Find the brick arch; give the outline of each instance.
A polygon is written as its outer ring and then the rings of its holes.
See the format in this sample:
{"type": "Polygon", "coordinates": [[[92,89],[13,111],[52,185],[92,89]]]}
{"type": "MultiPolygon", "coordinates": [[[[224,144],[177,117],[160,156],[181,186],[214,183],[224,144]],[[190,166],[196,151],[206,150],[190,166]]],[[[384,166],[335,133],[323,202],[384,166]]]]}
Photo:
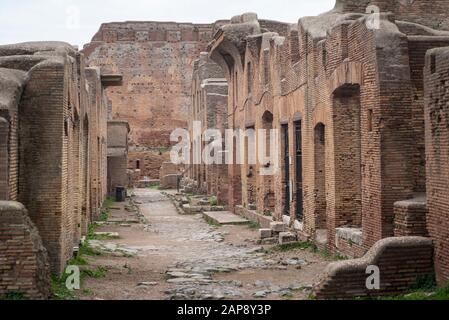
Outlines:
{"type": "Polygon", "coordinates": [[[231,72],[233,68],[234,70],[240,73],[244,71],[243,62],[244,58],[240,53],[239,49],[231,42],[226,40],[219,46],[223,49],[220,50],[216,49],[211,51],[210,57],[213,61],[217,63],[223,70],[229,83],[232,76],[231,72]]]}
{"type": "Polygon", "coordinates": [[[322,104],[318,104],[315,108],[312,115],[312,122],[314,127],[320,123],[325,124],[323,125],[328,125],[328,121],[327,117],[326,106],[322,104]]]}
{"type": "Polygon", "coordinates": [[[363,82],[363,67],[362,63],[354,61],[345,61],[340,64],[333,72],[331,76],[329,77],[328,82],[328,91],[330,94],[332,96],[336,90],[346,85],[354,85],[358,84],[358,85],[362,86],[363,82]]]}

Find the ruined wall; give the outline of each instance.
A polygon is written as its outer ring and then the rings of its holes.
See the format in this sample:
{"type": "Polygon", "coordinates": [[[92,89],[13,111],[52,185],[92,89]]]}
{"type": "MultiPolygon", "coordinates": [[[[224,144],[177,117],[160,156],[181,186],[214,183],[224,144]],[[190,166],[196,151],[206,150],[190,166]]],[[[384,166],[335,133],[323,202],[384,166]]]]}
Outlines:
{"type": "MultiPolygon", "coordinates": [[[[381,14],[379,29],[371,28],[366,15],[346,13],[355,8],[347,7],[343,12],[336,10],[318,16],[300,19],[298,25],[268,24],[278,33],[268,32],[261,27],[265,23],[254,14],[246,14],[233,18],[232,23],[219,30],[209,48],[212,59],[222,67],[229,82],[229,126],[233,128],[278,129],[280,144],[277,152],[280,169],[272,177],[261,177],[259,173],[265,164],[256,166],[256,180],[251,182],[249,166],[230,166],[229,171],[232,202],[240,202],[250,210],[250,190],[257,189],[257,212],[261,214],[272,213],[275,220],[284,220],[300,234],[301,238],[315,240],[319,245],[348,256],[361,256],[381,239],[394,236],[396,226],[397,235],[426,235],[423,219],[426,211],[420,202],[418,209],[401,207],[401,201],[409,201],[425,191],[423,70],[425,53],[429,48],[442,46],[449,42],[449,33],[413,23],[413,13],[404,9],[400,15],[409,22],[399,22],[391,15],[381,14]]],[[[414,5],[424,5],[422,1],[416,1],[414,5]]]]}
{"type": "Polygon", "coordinates": [[[190,87],[193,61],[206,47],[207,43],[212,37],[216,25],[203,25],[149,22],[104,23],[98,32],[84,49],[90,66],[99,66],[104,74],[123,74],[123,86],[107,88],[108,98],[112,101],[113,119],[128,121],[132,129],[131,136],[131,144],[146,147],[170,147],[169,136],[173,129],[186,127],[188,112],[190,105],[190,87]]]}
{"type": "MultiPolygon", "coordinates": [[[[99,210],[106,191],[106,148],[95,154],[90,152],[90,139],[99,139],[106,143],[106,106],[101,114],[96,107],[92,108],[90,101],[102,96],[100,74],[96,74],[96,82],[101,90],[91,93],[86,85],[84,56],[67,43],[53,42],[39,42],[0,46],[0,67],[8,69],[2,69],[2,86],[6,84],[6,107],[2,105],[0,112],[2,117],[8,122],[8,177],[9,199],[18,199],[28,210],[29,216],[37,228],[43,243],[48,253],[52,272],[60,275],[73,255],[73,248],[79,246],[80,238],[87,233],[87,227],[91,219],[91,213],[99,210]],[[92,163],[101,163],[102,170],[98,171],[99,176],[96,180],[100,185],[99,189],[103,190],[90,211],[91,201],[89,196],[96,185],[89,180],[92,163]],[[91,120],[97,116],[98,125],[93,126],[91,120]],[[89,99],[89,94],[94,94],[94,99],[89,99]]],[[[104,99],[100,99],[99,108],[106,105],[104,99]]]]}
{"type": "Polygon", "coordinates": [[[0,298],[7,296],[9,294],[23,294],[26,298],[33,299],[47,299],[51,296],[50,287],[50,269],[47,252],[43,245],[37,229],[31,221],[25,208],[21,203],[0,201],[0,298]]]}
{"type": "Polygon", "coordinates": [[[91,68],[86,68],[86,79],[89,90],[89,101],[90,109],[88,121],[89,127],[89,137],[88,139],[90,171],[90,186],[91,190],[89,193],[90,210],[93,219],[99,218],[100,210],[107,192],[107,130],[108,108],[108,102],[101,81],[101,72],[99,68],[93,67],[91,68]]]}
{"type": "Polygon", "coordinates": [[[427,219],[429,233],[435,242],[435,262],[438,280],[440,284],[445,285],[449,279],[449,199],[449,48],[443,48],[429,51],[426,57],[425,78],[425,113],[426,129],[425,133],[426,141],[427,173],[427,199],[429,213],[427,219]]]}
{"type": "Polygon", "coordinates": [[[432,240],[427,238],[415,237],[403,237],[401,238],[390,238],[384,239],[375,244],[367,254],[361,259],[331,263],[327,268],[322,280],[315,289],[315,294],[318,299],[350,299],[354,297],[372,297],[397,295],[410,289],[420,277],[426,276],[432,273],[433,269],[433,260],[432,262],[433,249],[432,240]],[[367,270],[368,266],[378,266],[380,273],[380,290],[369,290],[366,285],[367,277],[367,270]]]}
{"type": "Polygon", "coordinates": [[[154,179],[159,179],[161,167],[163,163],[170,160],[170,153],[164,149],[159,151],[158,150],[142,151],[130,151],[128,157],[128,169],[133,170],[134,182],[136,183],[141,180],[145,178],[154,179]]]}
{"type": "MultiPolygon", "coordinates": [[[[225,165],[224,154],[218,155],[211,153],[211,157],[215,157],[222,164],[205,164],[202,160],[200,164],[194,164],[193,152],[195,152],[193,140],[195,135],[197,134],[194,130],[194,122],[198,122],[199,126],[200,134],[205,133],[207,129],[220,130],[223,140],[225,137],[225,130],[228,125],[227,111],[228,103],[228,85],[223,72],[218,65],[208,58],[207,53],[201,53],[198,60],[195,61],[192,80],[192,105],[190,109],[190,114],[189,129],[192,142],[191,149],[192,155],[192,163],[188,168],[187,177],[195,182],[199,191],[209,194],[217,196],[220,202],[227,202],[227,166],[225,165]]],[[[201,143],[202,147],[208,145],[211,141],[201,143]]]]}
{"type": "Polygon", "coordinates": [[[8,68],[11,64],[15,64],[14,60],[7,57],[0,57],[0,115],[3,119],[2,126],[3,133],[2,142],[0,172],[0,200],[9,200],[16,201],[18,196],[18,165],[19,161],[18,152],[18,107],[23,88],[26,82],[26,72],[21,70],[13,70],[8,68]]]}

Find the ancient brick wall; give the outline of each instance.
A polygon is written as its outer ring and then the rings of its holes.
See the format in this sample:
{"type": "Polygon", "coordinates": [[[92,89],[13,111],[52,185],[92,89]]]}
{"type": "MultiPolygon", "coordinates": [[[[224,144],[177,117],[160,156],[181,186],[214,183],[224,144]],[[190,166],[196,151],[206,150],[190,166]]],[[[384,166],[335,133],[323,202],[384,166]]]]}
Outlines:
{"type": "Polygon", "coordinates": [[[101,88],[100,73],[96,73],[96,83],[100,90],[91,92],[86,87],[86,81],[84,56],[68,44],[56,42],[42,42],[0,46],[0,66],[9,69],[1,69],[1,81],[6,90],[2,94],[6,103],[0,109],[2,118],[6,117],[8,122],[8,158],[7,167],[9,199],[16,199],[25,205],[48,253],[52,272],[56,274],[62,273],[68,260],[72,259],[74,247],[77,247],[82,236],[86,234],[88,224],[91,220],[90,197],[92,184],[89,178],[93,162],[101,165],[97,180],[101,191],[94,207],[98,209],[103,202],[106,190],[106,128],[107,104],[101,88]],[[91,153],[89,139],[103,141],[104,147],[96,154],[91,153]]]}
{"type": "Polygon", "coordinates": [[[74,229],[73,220],[73,211],[69,206],[67,197],[68,189],[68,142],[71,125],[66,117],[68,112],[68,94],[66,68],[66,62],[63,57],[37,66],[32,71],[20,106],[20,159],[19,200],[27,207],[32,221],[36,224],[45,246],[48,251],[53,272],[60,274],[71,255],[73,244],[72,238],[74,229]],[[38,163],[32,159],[39,159],[38,163]]]}
{"type": "Polygon", "coordinates": [[[395,203],[395,229],[394,234],[396,237],[407,236],[420,236],[427,237],[428,235],[426,218],[428,213],[426,200],[424,195],[422,195],[414,199],[406,200],[395,203]]]}
{"type": "Polygon", "coordinates": [[[161,165],[165,162],[170,160],[170,154],[164,150],[158,151],[157,149],[152,151],[130,151],[128,155],[128,169],[133,170],[134,182],[136,183],[146,177],[152,179],[159,179],[160,175],[161,165]]]}
{"type": "MultiPolygon", "coordinates": [[[[193,140],[197,134],[194,128],[194,122],[198,122],[201,131],[199,134],[203,135],[208,129],[217,130],[221,133],[221,138],[225,139],[225,130],[228,125],[227,121],[228,95],[228,84],[221,67],[209,59],[206,53],[201,53],[198,60],[195,60],[192,81],[192,105],[189,111],[190,115],[188,127],[192,141],[191,148],[193,162],[193,154],[195,151],[193,140]]],[[[197,184],[198,191],[217,196],[220,202],[227,202],[227,182],[226,184],[228,174],[223,153],[219,154],[211,153],[212,160],[213,164],[206,164],[201,158],[201,164],[192,163],[187,169],[187,176],[197,184]]],[[[201,146],[205,147],[210,144],[212,140],[202,142],[201,146]]],[[[205,140],[205,135],[199,138],[205,140]]]]}
{"type": "Polygon", "coordinates": [[[89,148],[90,176],[90,190],[89,195],[90,209],[93,219],[99,218],[100,210],[107,192],[107,127],[108,103],[102,86],[100,68],[86,68],[86,79],[89,90],[89,99],[90,109],[88,121],[89,129],[89,140],[88,144],[89,148]]]}
{"type": "Polygon", "coordinates": [[[435,262],[438,280],[440,284],[445,284],[449,279],[449,250],[448,252],[449,240],[449,129],[449,48],[443,48],[429,51],[426,56],[425,77],[425,116],[426,128],[425,132],[426,144],[427,172],[427,200],[429,213],[427,219],[429,233],[435,242],[435,262]]]}
{"type": "Polygon", "coordinates": [[[37,229],[31,221],[25,208],[21,203],[0,201],[0,299],[8,296],[8,294],[23,294],[26,298],[33,299],[48,299],[51,294],[50,287],[51,289],[50,268],[47,252],[43,245],[37,229]]]}
{"type": "Polygon", "coordinates": [[[26,82],[26,73],[21,70],[15,70],[6,68],[16,63],[7,57],[0,57],[0,88],[1,93],[0,112],[0,117],[3,117],[4,121],[3,153],[2,156],[3,166],[1,171],[3,183],[3,189],[0,193],[0,200],[17,200],[18,194],[18,107],[23,88],[26,82]]]}
{"type": "MultiPolygon", "coordinates": [[[[414,23],[413,10],[424,3],[418,0],[412,8],[402,8],[400,14],[407,22],[394,20],[394,15],[381,15],[379,30],[370,28],[367,15],[348,16],[337,10],[315,17],[301,19],[298,25],[286,27],[281,23],[270,22],[270,26],[280,34],[267,32],[259,27],[264,23],[253,14],[247,14],[232,19],[233,23],[222,28],[216,35],[209,48],[211,58],[222,67],[229,82],[229,98],[228,111],[230,128],[279,129],[280,143],[277,152],[280,168],[272,177],[261,177],[259,173],[265,164],[256,166],[256,182],[249,180],[250,166],[229,166],[230,201],[249,207],[249,196],[255,185],[257,192],[257,213],[263,214],[274,210],[274,219],[288,221],[303,238],[315,240],[332,251],[343,253],[349,256],[361,256],[379,240],[395,235],[395,217],[398,224],[405,224],[406,233],[425,235],[422,220],[425,210],[403,212],[395,203],[413,198],[416,192],[425,192],[424,126],[423,115],[423,82],[422,71],[426,49],[447,44],[449,34],[414,23]]],[[[355,8],[356,2],[342,1],[349,6],[342,10],[360,12],[355,8]]]]}
{"type": "Polygon", "coordinates": [[[190,87],[193,61],[206,47],[207,43],[212,37],[215,28],[214,24],[204,25],[148,22],[105,23],[84,50],[88,58],[89,66],[99,66],[104,74],[123,74],[123,85],[119,87],[112,87],[107,89],[108,98],[112,101],[113,119],[128,121],[132,129],[131,138],[132,145],[138,145],[146,147],[170,147],[169,136],[173,129],[186,127],[190,100],[190,87]]]}
{"type": "Polygon", "coordinates": [[[433,270],[433,247],[431,239],[418,237],[400,237],[398,238],[390,238],[384,239],[375,244],[363,258],[354,260],[331,263],[327,268],[321,281],[314,290],[318,299],[351,299],[355,297],[374,297],[399,294],[405,292],[415,285],[419,277],[430,275],[433,270]],[[379,268],[380,284],[380,290],[375,289],[371,290],[367,288],[367,280],[370,274],[366,274],[368,266],[375,266],[379,268]]]}

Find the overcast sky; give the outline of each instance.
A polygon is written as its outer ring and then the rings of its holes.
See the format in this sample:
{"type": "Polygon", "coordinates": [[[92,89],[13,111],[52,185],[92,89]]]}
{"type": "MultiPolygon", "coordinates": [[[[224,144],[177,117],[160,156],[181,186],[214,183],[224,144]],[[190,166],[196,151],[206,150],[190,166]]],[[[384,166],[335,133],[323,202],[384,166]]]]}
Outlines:
{"type": "Polygon", "coordinates": [[[296,22],[300,17],[314,15],[327,11],[333,8],[335,0],[225,0],[221,1],[205,0],[0,0],[0,44],[4,44],[30,41],[53,40],[63,41],[80,46],[89,42],[102,23],[106,22],[131,20],[150,21],[166,21],[208,23],[223,19],[228,19],[232,16],[246,12],[257,12],[259,17],[287,22],[296,22]]]}

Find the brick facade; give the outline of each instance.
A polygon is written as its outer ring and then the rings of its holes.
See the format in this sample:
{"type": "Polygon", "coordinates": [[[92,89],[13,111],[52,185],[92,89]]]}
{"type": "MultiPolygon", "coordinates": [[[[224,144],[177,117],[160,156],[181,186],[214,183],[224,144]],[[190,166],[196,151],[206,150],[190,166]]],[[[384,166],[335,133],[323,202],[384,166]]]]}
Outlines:
{"type": "Polygon", "coordinates": [[[355,19],[347,16],[348,9],[341,9],[342,0],[334,10],[321,16],[301,19],[297,26],[258,19],[253,13],[233,18],[232,23],[221,28],[209,47],[211,58],[222,66],[230,86],[228,113],[234,119],[228,123],[230,128],[247,128],[252,125],[257,129],[279,129],[281,140],[279,154],[280,170],[272,177],[261,177],[258,164],[255,181],[248,181],[249,168],[242,166],[233,166],[229,173],[231,180],[238,179],[238,185],[230,184],[233,193],[242,193],[241,205],[249,206],[250,190],[257,188],[256,203],[259,214],[271,212],[276,220],[288,220],[290,224],[299,226],[298,231],[304,238],[314,239],[325,229],[327,234],[327,247],[332,251],[338,251],[338,228],[353,229],[353,234],[362,229],[362,236],[356,256],[362,255],[378,241],[394,235],[395,203],[413,198],[415,193],[425,191],[423,95],[423,79],[417,70],[423,66],[426,49],[448,43],[449,37],[444,37],[437,31],[419,25],[396,21],[392,14],[381,14],[380,29],[370,29],[366,15],[355,19]],[[299,123],[302,131],[301,182],[297,178],[298,164],[295,135],[299,123]],[[288,137],[289,179],[285,177],[284,142],[288,137]],[[297,208],[297,201],[303,202],[303,211],[297,208]],[[293,189],[290,196],[287,186],[293,189]]]}
{"type": "Polygon", "coordinates": [[[350,299],[354,297],[373,297],[389,295],[397,295],[406,291],[415,284],[419,276],[432,273],[433,269],[433,249],[432,240],[428,238],[414,237],[402,237],[398,238],[388,238],[380,241],[373,246],[364,258],[355,260],[331,263],[327,268],[323,276],[323,279],[315,289],[317,299],[350,299]],[[369,266],[378,266],[380,274],[380,288],[375,290],[369,290],[366,285],[367,281],[367,270],[369,266]]]}
{"type": "Polygon", "coordinates": [[[429,232],[435,243],[435,258],[437,277],[440,284],[446,284],[449,280],[449,48],[437,49],[429,51],[426,57],[425,78],[425,116],[426,128],[425,132],[426,142],[427,172],[427,194],[428,208],[429,212],[427,218],[428,228],[429,232]]]}
{"type": "Polygon", "coordinates": [[[191,148],[192,152],[191,157],[191,164],[188,168],[184,177],[193,181],[197,189],[207,194],[217,196],[218,200],[223,203],[228,201],[228,192],[227,167],[224,160],[224,154],[216,155],[211,152],[211,156],[222,159],[209,165],[203,164],[196,164],[193,157],[195,145],[194,138],[198,134],[194,128],[194,122],[198,123],[199,134],[203,135],[208,129],[218,130],[224,138],[227,126],[228,90],[228,84],[220,67],[208,58],[207,53],[202,53],[199,59],[194,62],[194,67],[192,81],[192,105],[190,112],[189,130],[192,143],[191,148]]]}
{"type": "MultiPolygon", "coordinates": [[[[52,273],[59,275],[63,273],[67,262],[73,257],[74,248],[78,247],[82,236],[87,234],[88,225],[99,212],[106,194],[106,133],[107,101],[102,88],[101,76],[98,70],[87,70],[83,55],[67,43],[53,42],[39,42],[0,46],[0,81],[2,85],[1,99],[0,112],[1,121],[0,128],[0,148],[7,151],[2,153],[0,162],[2,166],[0,188],[2,200],[18,200],[27,210],[27,214],[39,232],[32,232],[34,244],[40,236],[47,253],[52,273]]],[[[34,259],[25,246],[22,251],[18,250],[17,254],[34,259]]],[[[27,222],[23,222],[25,229],[32,230],[27,222]]],[[[46,272],[43,268],[32,272],[46,272]]],[[[2,229],[1,236],[6,235],[2,229]]]]}
{"type": "Polygon", "coordinates": [[[20,203],[14,202],[0,201],[0,299],[12,293],[20,294],[24,294],[26,298],[33,299],[47,299],[51,296],[50,287],[50,269],[47,251],[43,245],[37,229],[31,221],[25,208],[20,203]]]}
{"type": "Polygon", "coordinates": [[[135,182],[148,178],[158,179],[161,164],[169,160],[170,134],[175,128],[187,128],[189,112],[191,106],[190,93],[193,60],[205,49],[214,32],[223,23],[207,24],[199,24],[164,22],[125,22],[103,24],[92,40],[84,49],[89,65],[99,67],[102,74],[119,75],[124,78],[121,86],[107,87],[106,92],[112,104],[112,119],[126,121],[131,125],[130,142],[129,169],[134,169],[138,159],[141,165],[134,173],[135,182]]]}

